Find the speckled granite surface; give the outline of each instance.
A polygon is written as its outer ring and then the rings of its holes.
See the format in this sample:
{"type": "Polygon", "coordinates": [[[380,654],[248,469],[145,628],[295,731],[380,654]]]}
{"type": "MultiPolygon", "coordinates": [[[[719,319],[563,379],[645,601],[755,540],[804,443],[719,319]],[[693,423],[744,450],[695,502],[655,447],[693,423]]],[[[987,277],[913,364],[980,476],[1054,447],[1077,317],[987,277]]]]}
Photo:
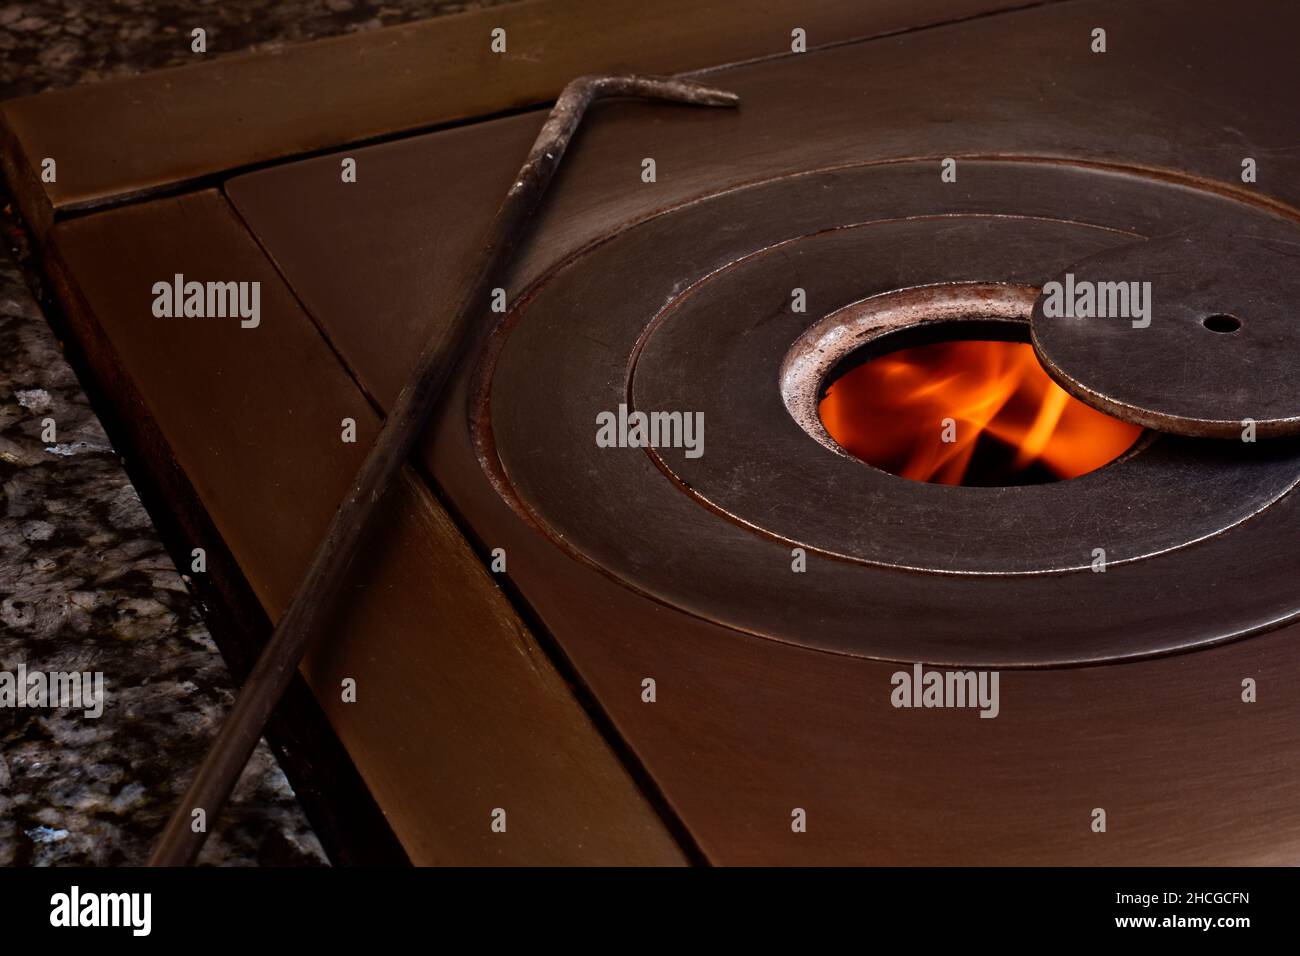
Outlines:
{"type": "MultiPolygon", "coordinates": [[[[102,671],[105,695],[102,717],[88,719],[81,710],[0,707],[0,865],[141,864],[234,696],[230,678],[177,570],[166,553],[14,261],[23,253],[23,236],[2,194],[5,241],[0,257],[0,671],[102,671]],[[44,440],[45,419],[54,419],[55,439],[44,440]]],[[[95,79],[189,62],[188,33],[196,25],[209,30],[209,56],[387,25],[493,3],[377,2],[370,0],[237,0],[179,3],[34,0],[0,4],[0,99],[95,79]]],[[[326,860],[270,750],[262,743],[208,842],[200,862],[227,864],[320,864],[326,860]]]]}
{"type": "MultiPolygon", "coordinates": [[[[140,864],[232,699],[231,681],[178,573],[157,539],[138,498],[12,260],[0,264],[0,670],[103,672],[103,715],[86,718],[83,709],[0,708],[0,864],[140,864]],[[47,420],[54,421],[54,442],[44,440],[47,420]]],[[[216,863],[310,863],[325,859],[281,772],[263,742],[228,812],[214,828],[202,860],[216,863]]]]}
{"type": "Polygon", "coordinates": [[[474,0],[470,3],[435,0],[165,0],[29,0],[17,3],[0,2],[0,98],[191,62],[189,31],[198,26],[208,31],[208,57],[382,27],[443,14],[500,5],[513,0],[474,0]]]}

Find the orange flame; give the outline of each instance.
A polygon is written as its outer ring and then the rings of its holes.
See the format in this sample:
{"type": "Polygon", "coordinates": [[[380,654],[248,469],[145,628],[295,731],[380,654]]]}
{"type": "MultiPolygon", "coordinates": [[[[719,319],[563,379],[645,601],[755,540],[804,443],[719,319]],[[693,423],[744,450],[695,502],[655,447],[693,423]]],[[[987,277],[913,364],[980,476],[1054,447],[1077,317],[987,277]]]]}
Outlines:
{"type": "Polygon", "coordinates": [[[860,365],[833,382],[819,405],[819,414],[829,434],[848,452],[881,469],[910,479],[948,484],[1001,485],[1035,483],[1079,476],[1112,461],[1133,445],[1142,429],[1108,416],[1071,397],[1049,378],[1027,343],[967,340],[936,343],[899,350],[860,365]]]}

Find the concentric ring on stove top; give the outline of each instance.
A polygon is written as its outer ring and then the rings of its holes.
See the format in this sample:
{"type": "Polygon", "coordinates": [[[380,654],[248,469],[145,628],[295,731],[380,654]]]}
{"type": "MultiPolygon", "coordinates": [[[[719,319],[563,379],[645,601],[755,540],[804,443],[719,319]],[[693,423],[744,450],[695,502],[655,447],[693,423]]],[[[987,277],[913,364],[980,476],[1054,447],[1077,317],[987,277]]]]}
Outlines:
{"type": "MultiPolygon", "coordinates": [[[[697,490],[678,450],[652,456],[636,448],[597,448],[595,415],[631,401],[709,394],[688,348],[678,348],[679,362],[657,361],[654,381],[641,379],[661,323],[738,264],[760,257],[783,261],[787,276],[816,276],[791,239],[877,229],[920,230],[921,241],[876,243],[870,257],[828,293],[821,284],[808,289],[810,311],[793,319],[769,286],[753,287],[749,325],[713,330],[753,356],[759,378],[776,368],[795,336],[820,317],[855,300],[915,284],[983,281],[1037,284],[1082,254],[1185,226],[1246,226],[1272,215],[1221,196],[1124,172],[1033,162],[966,162],[961,189],[939,183],[929,164],[898,163],[801,174],[699,200],[604,239],[533,286],[511,316],[493,366],[481,372],[490,398],[486,465],[513,504],[570,552],[654,599],[755,635],[857,656],[990,666],[1059,664],[1146,655],[1222,640],[1277,625],[1297,615],[1300,562],[1289,544],[1300,525],[1297,495],[1284,493],[1300,474],[1295,446],[1271,446],[1272,464],[1239,473],[1277,479],[1270,488],[1247,493],[1212,526],[1126,554],[1118,523],[1131,521],[1159,531],[1150,500],[1119,500],[1098,530],[1097,548],[1120,547],[1104,572],[1047,567],[906,569],[823,542],[806,542],[772,517],[792,504],[750,495],[751,510],[742,517],[720,504],[721,496],[771,484],[768,472],[789,473],[773,487],[798,488],[800,477],[819,478],[836,458],[797,428],[782,407],[775,372],[764,381],[776,413],[755,412],[762,425],[792,430],[777,456],[752,455],[749,471],[727,466],[697,490]],[[792,543],[806,549],[806,570],[793,570],[792,543]],[[993,258],[982,254],[980,231],[998,242],[993,258]]],[[[1026,490],[943,488],[900,480],[880,491],[872,517],[915,516],[918,487],[939,493],[929,507],[941,516],[959,494],[986,492],[981,504],[1000,516],[1003,551],[1014,551],[1026,490]]],[[[1226,494],[1221,479],[1199,489],[1191,479],[1202,465],[1172,452],[1162,462],[1148,452],[1116,467],[1157,467],[1161,480],[1209,499],[1226,494]]],[[[1078,489],[1058,499],[1060,528],[1085,520],[1107,490],[1083,478],[1050,487],[1078,489]]],[[[987,553],[988,541],[957,537],[945,542],[957,555],[987,553]]],[[[705,462],[715,441],[730,455],[740,446],[735,435],[719,435],[706,433],[705,462]]],[[[694,319],[702,335],[712,329],[706,309],[694,319]]],[[[854,513],[831,513],[847,528],[854,513]]]]}
{"type": "MultiPolygon", "coordinates": [[[[915,218],[834,229],[771,247],[713,273],[675,300],[642,338],[634,370],[629,408],[700,410],[711,436],[705,455],[694,460],[679,449],[656,450],[665,470],[717,512],[789,543],[848,560],[937,573],[1029,574],[1089,569],[1101,547],[1109,564],[1146,557],[1206,538],[1250,517],[1291,489],[1300,477],[1300,458],[1294,445],[1195,443],[1162,436],[1134,456],[1069,481],[1012,488],[950,486],[909,481],[821,447],[789,416],[780,384],[790,348],[811,329],[850,314],[879,309],[901,294],[890,290],[857,300],[864,281],[853,266],[898,254],[908,261],[888,277],[910,291],[918,278],[945,275],[945,260],[961,259],[959,281],[990,273],[1016,244],[1051,247],[1066,254],[1115,242],[1115,233],[1077,224],[1001,217],[972,216],[943,219],[915,218]],[[830,302],[852,302],[813,323],[783,305],[789,289],[802,283],[830,302]]],[[[992,314],[976,309],[967,318],[980,319],[992,314]]],[[[1019,317],[1028,341],[1027,312],[1019,317]]]]}

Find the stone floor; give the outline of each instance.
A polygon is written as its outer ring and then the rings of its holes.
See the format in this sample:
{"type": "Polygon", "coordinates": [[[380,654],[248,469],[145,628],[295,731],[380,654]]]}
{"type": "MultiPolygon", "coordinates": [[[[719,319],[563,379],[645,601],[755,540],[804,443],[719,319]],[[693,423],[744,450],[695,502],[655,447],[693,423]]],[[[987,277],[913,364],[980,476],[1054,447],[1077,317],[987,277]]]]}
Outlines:
{"type": "MultiPolygon", "coordinates": [[[[100,718],[86,718],[80,710],[0,707],[0,865],[141,864],[234,696],[230,677],[179,574],[157,539],[152,525],[18,268],[27,240],[2,192],[3,247],[0,251],[0,671],[103,671],[106,701],[100,718]]],[[[362,30],[495,3],[451,3],[432,0],[230,0],[185,3],[147,0],[36,0],[0,4],[0,99],[129,73],[192,62],[188,32],[199,25],[208,30],[208,57],[362,30]]],[[[232,865],[322,864],[326,859],[284,776],[263,742],[206,845],[201,862],[232,865]]]]}

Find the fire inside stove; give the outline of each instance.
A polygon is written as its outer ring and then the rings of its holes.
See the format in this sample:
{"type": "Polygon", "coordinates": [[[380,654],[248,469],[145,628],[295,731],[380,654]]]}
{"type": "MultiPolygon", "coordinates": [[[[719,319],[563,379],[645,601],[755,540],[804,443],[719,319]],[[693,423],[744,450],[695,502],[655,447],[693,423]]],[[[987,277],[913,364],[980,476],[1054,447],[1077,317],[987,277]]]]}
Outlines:
{"type": "Polygon", "coordinates": [[[1118,458],[1133,446],[1143,429],[1108,416],[1065,393],[1044,371],[1029,344],[1015,341],[963,340],[926,344],[892,351],[852,368],[830,382],[817,410],[828,433],[845,450],[876,468],[908,479],[952,485],[993,486],[1036,484],[1072,478],[1092,471],[1118,458]]]}

